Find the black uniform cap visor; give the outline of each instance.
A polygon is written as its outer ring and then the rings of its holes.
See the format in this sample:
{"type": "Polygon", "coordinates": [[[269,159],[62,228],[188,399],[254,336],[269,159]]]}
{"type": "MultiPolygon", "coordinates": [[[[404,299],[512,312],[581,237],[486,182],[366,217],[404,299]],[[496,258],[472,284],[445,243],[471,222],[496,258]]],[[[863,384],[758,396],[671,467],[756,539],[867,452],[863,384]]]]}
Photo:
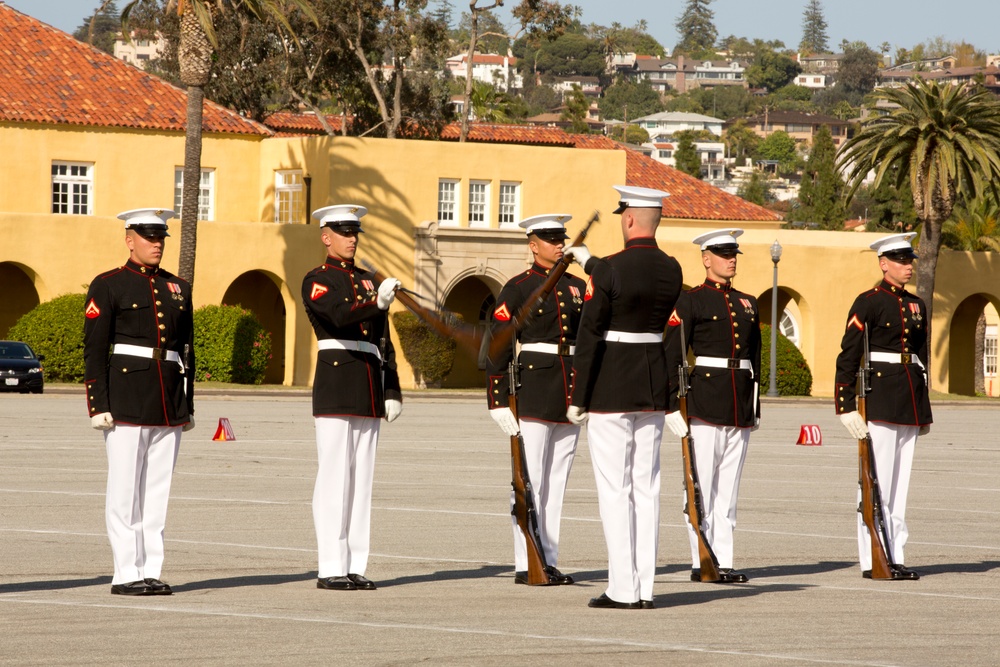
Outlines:
{"type": "Polygon", "coordinates": [[[345,220],[341,221],[328,221],[323,223],[319,226],[328,228],[336,232],[349,232],[364,233],[358,221],[352,220],[345,220]]]}
{"type": "Polygon", "coordinates": [[[706,248],[706,251],[709,251],[719,256],[731,254],[744,254],[739,249],[738,244],[725,244],[721,245],[717,245],[706,248]]]}
{"type": "Polygon", "coordinates": [[[146,224],[130,225],[128,228],[134,231],[145,238],[158,238],[169,237],[168,229],[166,225],[146,224]]]}
{"type": "Polygon", "coordinates": [[[903,248],[889,251],[881,254],[880,256],[891,260],[910,259],[919,259],[918,255],[914,253],[912,249],[903,248]]]}
{"type": "Polygon", "coordinates": [[[548,230],[540,230],[529,235],[529,236],[533,235],[542,240],[550,243],[561,240],[567,240],[569,237],[564,230],[559,230],[552,229],[548,230]]]}

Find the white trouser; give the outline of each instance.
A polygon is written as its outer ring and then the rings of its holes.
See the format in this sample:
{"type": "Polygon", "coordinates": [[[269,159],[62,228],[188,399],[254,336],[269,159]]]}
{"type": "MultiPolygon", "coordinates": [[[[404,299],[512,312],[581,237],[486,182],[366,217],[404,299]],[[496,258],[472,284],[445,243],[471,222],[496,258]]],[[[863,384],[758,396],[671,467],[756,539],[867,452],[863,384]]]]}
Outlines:
{"type": "MultiPolygon", "coordinates": [[[[906,502],[916,440],[919,427],[889,424],[880,422],[869,422],[868,426],[872,439],[876,470],[882,502],[882,510],[890,543],[887,552],[893,562],[900,565],[904,564],[904,548],[908,535],[905,519],[906,502]]],[[[858,516],[858,544],[861,569],[868,570],[872,568],[870,536],[859,511],[858,516]]],[[[858,495],[859,504],[861,499],[859,488],[858,495]]]]}
{"type": "Polygon", "coordinates": [[[315,417],[318,457],[318,470],[312,505],[318,545],[318,577],[323,578],[354,574],[365,575],[370,545],[370,525],[373,477],[380,419],[367,417],[315,417]]]}
{"type": "Polygon", "coordinates": [[[664,420],[664,412],[630,412],[626,413],[591,413],[588,423],[588,439],[594,470],[601,518],[607,545],[609,566],[607,596],[618,602],[636,602],[641,599],[652,600],[658,544],[660,476],[660,449],[664,420]]]}
{"type": "MultiPolygon", "coordinates": [[[[694,445],[694,465],[700,486],[703,517],[704,521],[702,527],[706,538],[717,558],[720,568],[733,568],[733,534],[736,524],[739,487],[750,435],[750,427],[717,426],[692,418],[690,422],[690,430],[694,445]]],[[[696,534],[689,520],[689,516],[685,514],[692,557],[692,568],[700,569],[700,559],[696,534]]]]}
{"type": "Polygon", "coordinates": [[[108,462],[108,475],[106,497],[106,523],[114,561],[113,584],[122,584],[149,578],[160,579],[164,555],[164,532],[172,474],[179,449],[182,427],[127,426],[118,424],[104,433],[108,462]]]}
{"type": "MultiPolygon", "coordinates": [[[[562,509],[565,492],[575,453],[579,434],[579,426],[566,423],[558,423],[530,420],[519,420],[524,444],[524,458],[532,488],[542,546],[547,564],[554,567],[557,563],[562,509]]],[[[517,524],[516,518],[512,515],[514,541],[515,571],[527,571],[528,565],[525,537],[517,524]]],[[[511,491],[511,506],[513,509],[514,495],[511,491]]]]}

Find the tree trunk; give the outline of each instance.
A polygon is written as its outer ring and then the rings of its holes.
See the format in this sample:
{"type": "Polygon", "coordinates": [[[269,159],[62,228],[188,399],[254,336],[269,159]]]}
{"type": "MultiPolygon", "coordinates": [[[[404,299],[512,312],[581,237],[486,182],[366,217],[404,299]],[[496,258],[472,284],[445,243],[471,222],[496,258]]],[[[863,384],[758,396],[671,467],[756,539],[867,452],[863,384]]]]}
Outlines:
{"type": "Polygon", "coordinates": [[[185,154],[183,175],[179,276],[190,283],[193,289],[197,238],[197,226],[199,209],[202,137],[202,125],[204,90],[199,86],[188,86],[187,91],[187,126],[185,142],[185,154]]]}
{"type": "Polygon", "coordinates": [[[470,0],[470,43],[467,55],[465,88],[463,98],[463,108],[461,116],[459,142],[462,143],[466,141],[469,131],[469,119],[471,111],[471,97],[473,85],[474,56],[478,38],[478,13],[483,10],[476,9],[476,0],[470,0]]]}
{"type": "Polygon", "coordinates": [[[915,293],[924,301],[926,308],[926,332],[928,343],[928,363],[927,372],[928,390],[933,384],[933,360],[932,356],[933,346],[932,330],[936,270],[941,244],[941,231],[943,223],[951,214],[952,205],[948,205],[952,198],[946,199],[942,197],[935,186],[933,193],[925,196],[930,198],[930,202],[915,196],[914,201],[918,211],[925,211],[920,232],[920,239],[917,251],[919,258],[915,263],[914,273],[917,283],[915,293]]]}
{"type": "Polygon", "coordinates": [[[985,312],[982,312],[977,321],[975,334],[974,363],[974,377],[975,381],[974,390],[976,395],[985,395],[985,371],[984,367],[986,324],[985,312]]]}

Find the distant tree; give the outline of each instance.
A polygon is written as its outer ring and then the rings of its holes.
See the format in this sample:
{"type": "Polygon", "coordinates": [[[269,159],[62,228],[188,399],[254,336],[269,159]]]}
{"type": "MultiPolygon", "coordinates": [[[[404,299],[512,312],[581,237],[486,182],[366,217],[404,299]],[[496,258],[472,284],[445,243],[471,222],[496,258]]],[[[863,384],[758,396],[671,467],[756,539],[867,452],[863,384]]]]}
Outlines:
{"type": "Polygon", "coordinates": [[[599,101],[600,114],[603,119],[615,119],[624,120],[637,118],[662,111],[663,107],[658,94],[647,81],[634,82],[621,80],[606,88],[603,95],[599,101]]]}
{"type": "MultiPolygon", "coordinates": [[[[510,40],[507,34],[507,30],[500,18],[494,12],[484,12],[479,14],[477,28],[479,32],[476,50],[480,53],[505,54],[510,45],[510,40]]],[[[460,17],[456,34],[455,47],[462,51],[468,51],[471,33],[471,13],[463,12],[460,17]]]]}
{"type": "Polygon", "coordinates": [[[478,121],[490,123],[506,123],[510,121],[507,112],[507,101],[504,95],[492,85],[481,81],[474,80],[471,98],[472,113],[478,121]]]}
{"type": "Polygon", "coordinates": [[[842,228],[846,215],[844,203],[844,195],[845,185],[835,166],[836,149],[828,127],[822,125],[814,138],[812,147],[804,168],[798,198],[799,206],[793,209],[788,217],[789,221],[817,222],[823,230],[837,230],[842,228]]]}
{"type": "Polygon", "coordinates": [[[778,168],[781,173],[790,173],[794,171],[800,162],[795,141],[787,132],[779,130],[771,133],[759,144],[757,151],[757,158],[778,162],[778,168]]]}
{"type": "Polygon", "coordinates": [[[685,111],[705,114],[716,118],[725,119],[742,116],[748,113],[751,102],[751,97],[747,89],[741,86],[718,86],[710,88],[697,87],[666,102],[666,111],[685,111]]]}
{"type": "Polygon", "coordinates": [[[612,126],[608,131],[608,136],[614,140],[637,145],[648,142],[650,138],[648,132],[643,128],[635,124],[629,123],[625,125],[612,126]],[[622,136],[624,127],[624,137],[622,136]]]}
{"type": "Polygon", "coordinates": [[[824,17],[822,6],[819,0],[809,0],[803,14],[803,35],[799,47],[800,52],[811,54],[828,52],[828,47],[827,23],[824,17]]]}
{"type": "Polygon", "coordinates": [[[596,77],[604,74],[607,64],[601,42],[578,33],[568,32],[552,40],[542,40],[533,47],[525,41],[520,57],[522,61],[522,71],[527,75],[529,70],[544,77],[592,76],[596,77]]]}
{"type": "Polygon", "coordinates": [[[700,178],[701,174],[701,161],[694,142],[693,134],[689,131],[683,131],[675,134],[676,146],[674,153],[675,165],[677,169],[696,178],[700,178]]]}
{"type": "Polygon", "coordinates": [[[727,128],[724,137],[724,141],[730,157],[735,158],[738,166],[743,166],[750,157],[755,154],[761,139],[748,125],[746,120],[740,119],[727,128]]]}
{"type": "Polygon", "coordinates": [[[791,83],[801,71],[801,66],[789,56],[774,51],[768,48],[761,48],[754,58],[752,64],[746,69],[745,78],[750,86],[756,88],[765,88],[771,93],[791,83]]]}
{"type": "Polygon", "coordinates": [[[713,21],[714,12],[708,7],[712,0],[686,0],[684,11],[678,19],[676,26],[680,39],[674,53],[681,53],[697,56],[706,52],[712,52],[718,33],[713,21]]]}
{"type": "Polygon", "coordinates": [[[453,3],[449,0],[436,0],[437,7],[432,13],[432,17],[446,29],[450,29],[452,25],[453,15],[453,3]]]}
{"type": "Polygon", "coordinates": [[[773,200],[767,175],[758,170],[754,169],[748,178],[741,183],[737,191],[737,195],[745,200],[762,206],[773,200]]]}
{"type": "Polygon", "coordinates": [[[986,62],[986,53],[975,48],[972,44],[963,41],[953,44],[951,55],[955,55],[955,67],[966,67],[985,66],[986,62]]]}
{"type": "Polygon", "coordinates": [[[881,59],[878,53],[862,43],[849,45],[838,69],[837,86],[842,88],[849,93],[867,94],[873,90],[880,77],[879,71],[881,59]]]}
{"type": "Polygon", "coordinates": [[[830,114],[842,120],[847,120],[858,117],[859,113],[847,100],[841,100],[830,110],[830,114]]]}
{"type": "Polygon", "coordinates": [[[589,132],[589,126],[586,121],[590,105],[589,101],[578,84],[573,84],[572,91],[565,100],[566,106],[561,115],[561,120],[566,121],[570,121],[571,125],[568,129],[569,133],[581,134],[585,134],[589,132]]]}
{"type": "Polygon", "coordinates": [[[907,188],[900,189],[892,184],[893,179],[890,175],[876,187],[869,185],[862,185],[848,203],[848,218],[866,219],[866,231],[886,233],[911,231],[916,228],[918,222],[911,195],[907,188]]]}
{"type": "Polygon", "coordinates": [[[554,111],[561,105],[562,101],[560,95],[551,86],[543,84],[539,85],[535,85],[531,77],[525,78],[525,86],[522,92],[522,96],[527,104],[528,110],[528,115],[531,116],[554,111]]]}
{"type": "Polygon", "coordinates": [[[73,34],[74,38],[87,43],[107,53],[113,54],[116,37],[121,31],[120,14],[115,0],[101,0],[92,15],[85,17],[83,22],[73,34]]]}

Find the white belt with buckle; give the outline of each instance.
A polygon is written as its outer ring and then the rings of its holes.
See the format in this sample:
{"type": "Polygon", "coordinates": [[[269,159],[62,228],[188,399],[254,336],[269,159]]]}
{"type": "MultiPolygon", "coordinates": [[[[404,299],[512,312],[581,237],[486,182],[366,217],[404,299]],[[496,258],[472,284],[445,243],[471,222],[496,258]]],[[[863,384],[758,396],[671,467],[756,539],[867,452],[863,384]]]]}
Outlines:
{"type": "Polygon", "coordinates": [[[638,344],[662,343],[663,339],[663,333],[649,333],[645,332],[641,333],[632,332],[616,331],[607,331],[604,335],[604,340],[611,342],[616,342],[638,344]]]}
{"type": "Polygon", "coordinates": [[[919,366],[923,369],[924,365],[916,354],[908,353],[871,352],[870,352],[870,361],[875,362],[906,364],[915,364],[919,366]]]}
{"type": "Polygon", "coordinates": [[[161,348],[156,348],[132,345],[128,344],[114,344],[112,353],[115,354],[140,357],[150,359],[173,362],[179,364],[183,368],[183,364],[179,353],[175,351],[161,348]]]}
{"type": "Polygon", "coordinates": [[[357,351],[373,355],[381,361],[381,357],[380,352],[377,346],[367,341],[346,340],[338,339],[323,339],[318,341],[318,350],[340,350],[357,351]]]}
{"type": "Polygon", "coordinates": [[[569,356],[575,354],[575,345],[563,345],[552,343],[525,343],[520,346],[521,352],[533,352],[565,356],[569,356]]]}
{"type": "Polygon", "coordinates": [[[736,359],[696,356],[695,359],[695,366],[700,366],[716,368],[721,368],[733,370],[737,369],[744,370],[752,370],[752,366],[749,359],[736,359]]]}

